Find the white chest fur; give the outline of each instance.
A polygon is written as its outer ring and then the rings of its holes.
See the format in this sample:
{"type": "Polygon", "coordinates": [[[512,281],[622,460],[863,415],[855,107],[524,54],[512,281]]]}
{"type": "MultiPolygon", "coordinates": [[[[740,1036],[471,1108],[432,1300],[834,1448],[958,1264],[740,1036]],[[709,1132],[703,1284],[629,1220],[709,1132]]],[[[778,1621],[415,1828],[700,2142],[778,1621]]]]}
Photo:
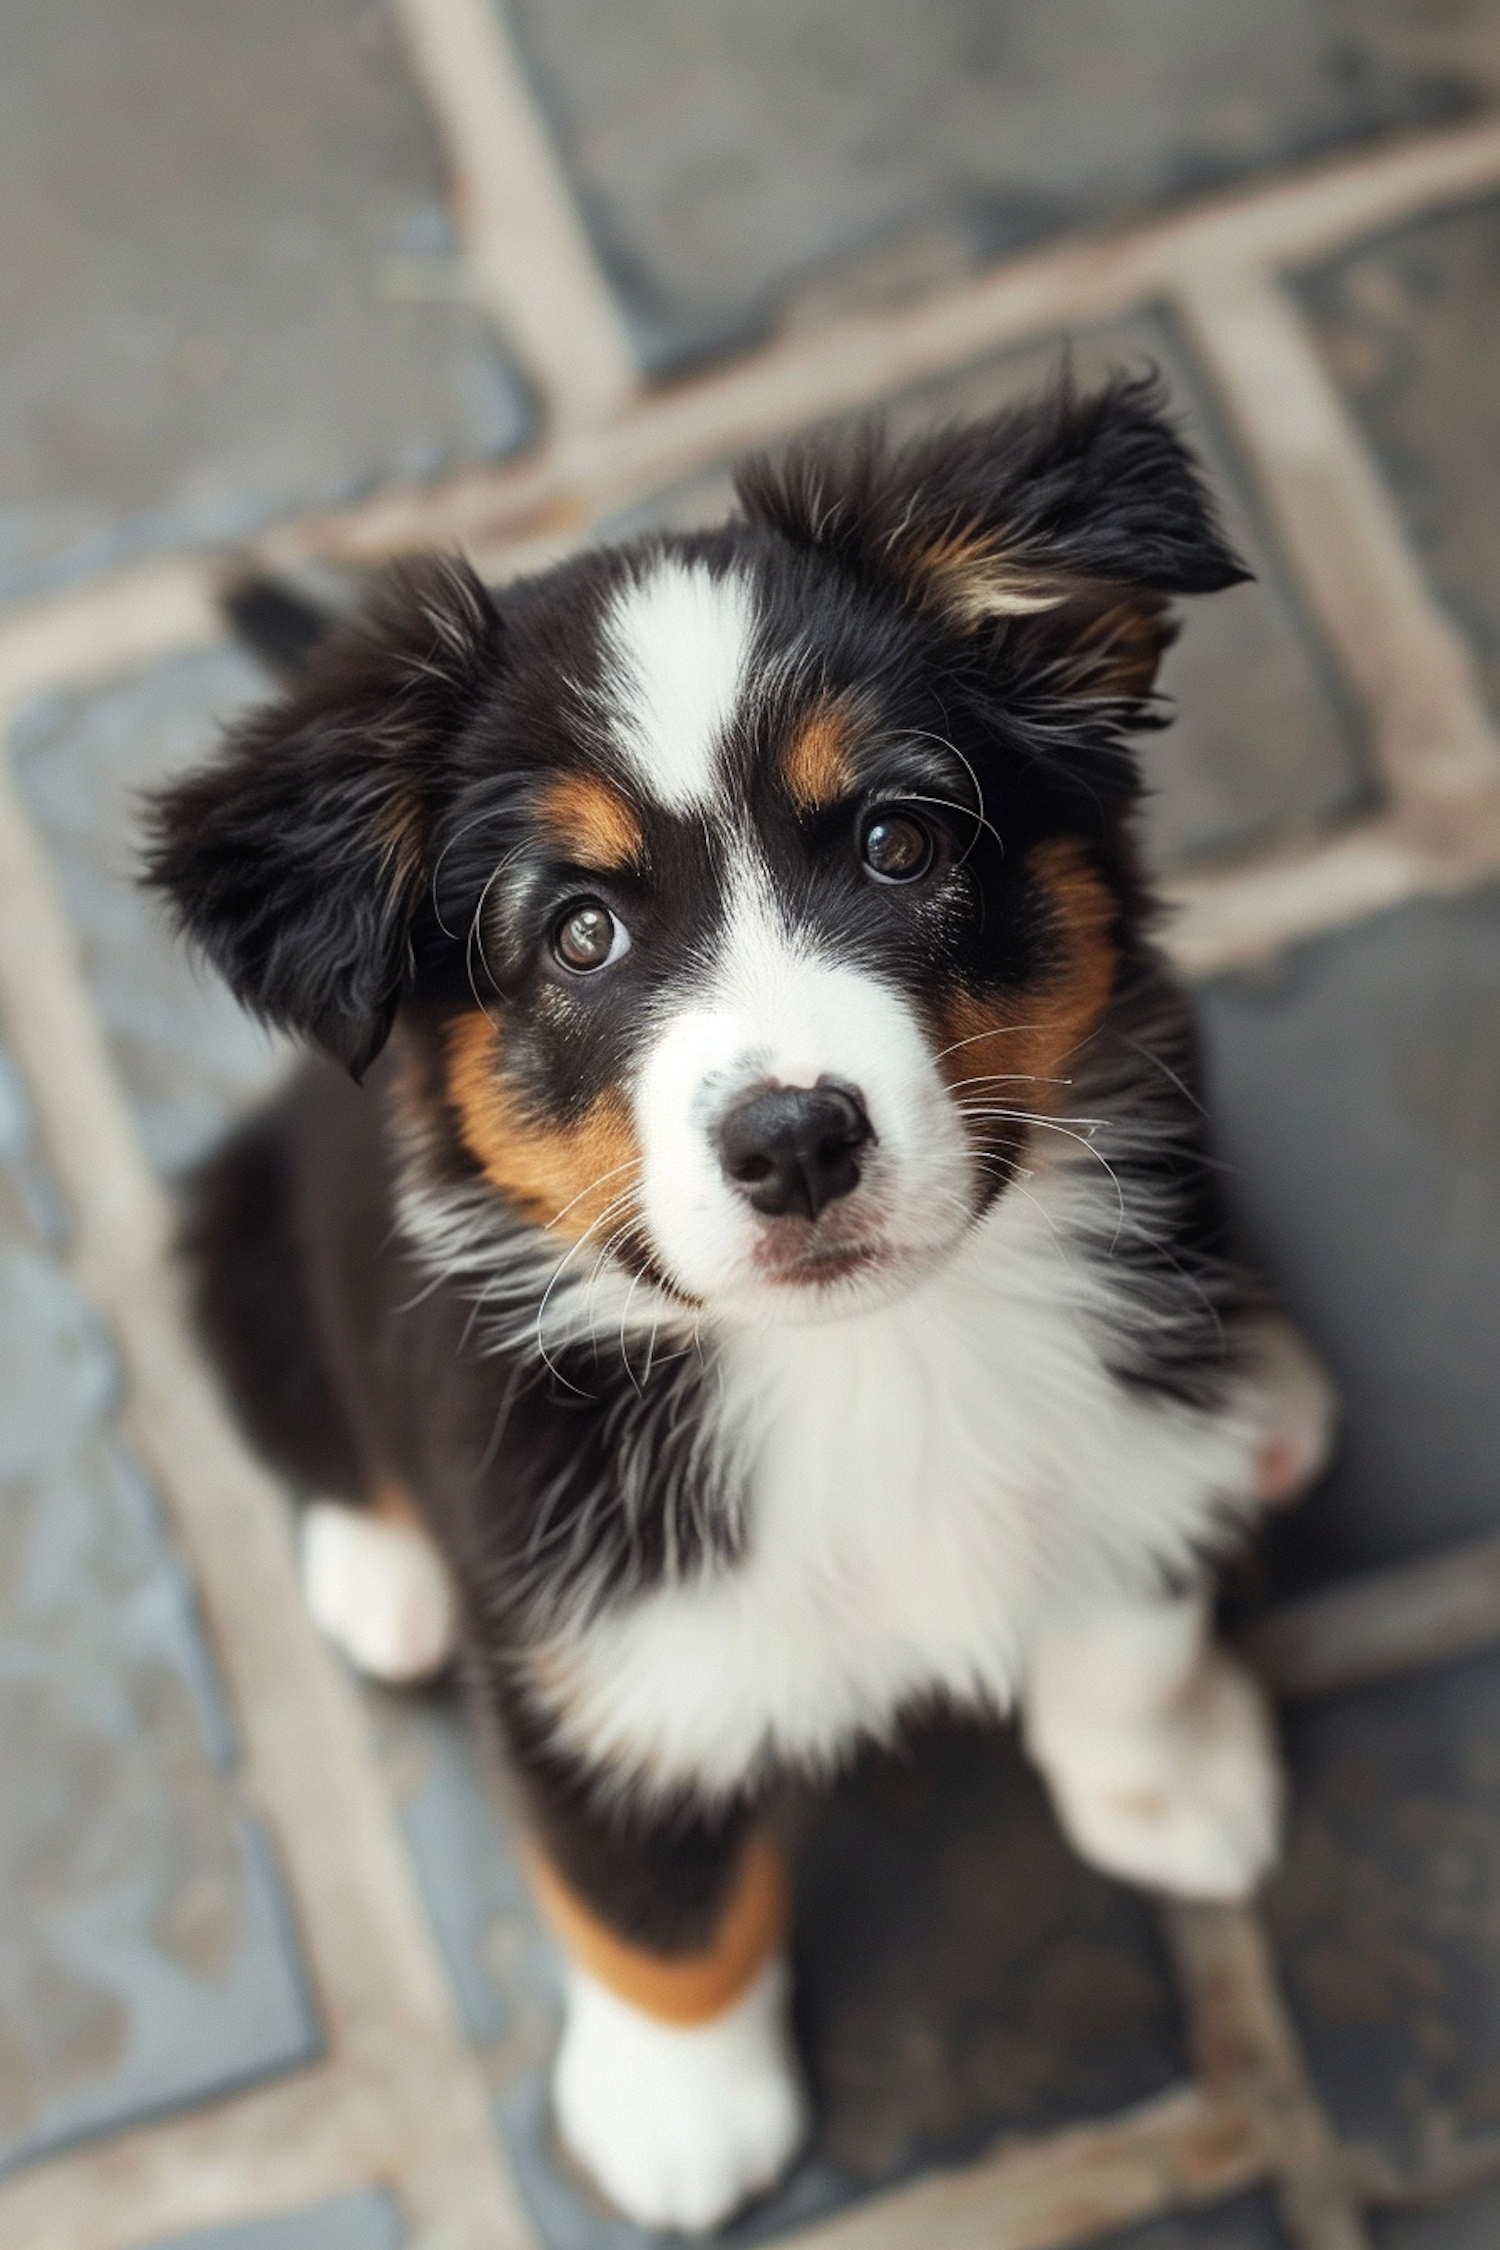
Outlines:
{"type": "Polygon", "coordinates": [[[555,1718],[565,1741],[649,1785],[729,1792],[772,1758],[816,1766],[834,1760],[855,1736],[889,1730],[905,1707],[932,1695],[1003,1710],[1017,1694],[1035,1627],[1075,1603],[1148,1593],[1164,1572],[1184,1566],[1225,1503],[1249,1495],[1255,1434],[1250,1414],[1210,1417],[1125,1389],[1109,1375],[1101,1350],[1127,1305],[1106,1264],[1075,1247],[1078,1203],[1092,1184],[1064,1171],[1001,1203],[941,1274],[889,1308],[821,1326],[734,1333],[721,1343],[729,1412],[750,1462],[746,1553],[735,1565],[652,1591],[555,1645],[546,1672],[559,1686],[555,1718]]]}

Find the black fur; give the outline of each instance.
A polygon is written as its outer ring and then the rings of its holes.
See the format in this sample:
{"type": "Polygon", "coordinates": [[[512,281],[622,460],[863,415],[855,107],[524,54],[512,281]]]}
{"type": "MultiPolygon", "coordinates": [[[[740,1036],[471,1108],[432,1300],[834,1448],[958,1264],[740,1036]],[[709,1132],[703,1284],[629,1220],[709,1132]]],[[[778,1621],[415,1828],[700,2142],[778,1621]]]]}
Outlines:
{"type": "Polygon", "coordinates": [[[223,611],[237,637],[281,680],[290,684],[303,678],[312,652],[327,636],[335,621],[328,613],[273,578],[252,575],[233,584],[222,597],[223,611]]]}
{"type": "Polygon", "coordinates": [[[750,520],[767,524],[791,542],[831,557],[859,577],[908,590],[911,576],[900,561],[903,549],[954,532],[987,532],[1022,567],[1063,587],[1107,583],[1181,595],[1216,592],[1246,578],[1245,567],[1229,548],[1193,461],[1166,417],[1164,389],[1156,375],[1118,376],[1082,397],[1066,370],[1048,393],[977,423],[933,429],[892,449],[878,423],[866,423],[841,442],[809,437],[775,458],[759,458],[740,470],[735,487],[750,520]]]}
{"type": "Polygon", "coordinates": [[[288,698],[238,730],[226,759],[166,793],[158,804],[149,878],[176,903],[188,931],[250,1009],[311,1041],[358,1076],[383,1046],[403,992],[412,984],[412,933],[430,871],[430,836],[447,783],[444,755],[489,683],[501,653],[501,625],[490,596],[466,564],[434,560],[398,567],[360,625],[342,628],[312,650],[303,678],[288,698]]]}
{"type": "Polygon", "coordinates": [[[292,1096],[244,1124],[189,1183],[181,1244],[192,1276],[197,1320],[248,1436],[270,1463],[304,1491],[360,1493],[366,1485],[366,1466],[330,1376],[314,1277],[320,1250],[318,1230],[309,1220],[303,1150],[321,1135],[313,1104],[314,1081],[303,1079],[292,1096]]]}

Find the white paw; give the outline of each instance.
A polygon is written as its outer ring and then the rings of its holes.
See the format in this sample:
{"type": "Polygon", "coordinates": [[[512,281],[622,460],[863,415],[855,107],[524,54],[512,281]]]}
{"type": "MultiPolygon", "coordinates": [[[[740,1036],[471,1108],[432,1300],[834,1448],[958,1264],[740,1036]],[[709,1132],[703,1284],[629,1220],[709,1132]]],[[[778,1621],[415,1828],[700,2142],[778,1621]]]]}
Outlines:
{"type": "Polygon", "coordinates": [[[1264,1419],[1263,1432],[1256,1456],[1256,1499],[1270,1508],[1289,1504],[1310,1487],[1327,1464],[1332,1451],[1338,1407],[1331,1381],[1295,1329],[1278,1317],[1259,1324],[1254,1346],[1256,1363],[1255,1382],[1264,1419]]]}
{"type": "Polygon", "coordinates": [[[416,1523],[318,1501],[305,1510],[302,1532],[302,1583],[307,1607],[318,1626],[365,1675],[392,1684],[409,1684],[435,1675],[449,1661],[457,1645],[457,1607],[448,1571],[433,1541],[416,1523]]]}
{"type": "Polygon", "coordinates": [[[1075,1744],[1065,1759],[1044,1761],[1061,1823],[1079,1854],[1104,1871],[1141,1885],[1192,1898],[1235,1899],[1248,1895],[1277,1858],[1282,1802],[1281,1778],[1269,1722],[1259,1692],[1243,1670],[1220,1651],[1210,1649],[1165,1710],[1117,1730],[1102,1721],[1088,1744],[1075,1744]]]}
{"type": "Polygon", "coordinates": [[[699,2231],[714,2227],[781,2175],[805,2136],[806,2108],[786,2021],[788,1978],[784,1963],[775,1960],[730,2009],[701,2026],[669,2026],[637,2010],[581,1969],[570,1964],[567,2018],[552,2082],[556,2115],[563,2143],[621,2211],[642,2226],[699,2231]]]}

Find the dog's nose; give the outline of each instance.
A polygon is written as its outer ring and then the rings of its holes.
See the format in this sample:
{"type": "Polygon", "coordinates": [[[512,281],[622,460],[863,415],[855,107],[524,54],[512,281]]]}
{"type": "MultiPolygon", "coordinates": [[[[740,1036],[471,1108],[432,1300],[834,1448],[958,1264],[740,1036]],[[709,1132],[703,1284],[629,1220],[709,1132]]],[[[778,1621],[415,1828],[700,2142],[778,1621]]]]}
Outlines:
{"type": "Polygon", "coordinates": [[[753,1208],[767,1216],[796,1212],[814,1221],[829,1203],[851,1191],[860,1182],[859,1151],[875,1137],[858,1089],[826,1078],[811,1088],[766,1088],[743,1097],[727,1111],[718,1129],[721,1162],[726,1176],[744,1189],[753,1208]]]}

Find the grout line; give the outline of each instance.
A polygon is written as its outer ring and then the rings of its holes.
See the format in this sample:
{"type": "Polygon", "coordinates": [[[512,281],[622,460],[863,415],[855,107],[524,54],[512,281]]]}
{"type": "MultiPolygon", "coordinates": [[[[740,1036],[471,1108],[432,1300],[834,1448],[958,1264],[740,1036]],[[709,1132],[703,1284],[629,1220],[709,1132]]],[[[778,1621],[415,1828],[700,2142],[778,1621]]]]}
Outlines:
{"type": "Polygon", "coordinates": [[[1255,1620],[1240,1641],[1241,1651],[1273,1694],[1287,1699],[1314,1696],[1391,1677],[1474,1654],[1500,1642],[1500,1534],[1490,1533],[1418,1558],[1346,1579],[1326,1590],[1286,1601],[1255,1620]]]}
{"type": "Polygon", "coordinates": [[[395,0],[413,60],[446,141],[454,174],[454,200],[477,301],[487,310],[536,382],[549,420],[562,429],[619,413],[641,386],[636,360],[612,290],[595,257],[564,174],[527,82],[501,0],[395,0]]]}
{"type": "Polygon", "coordinates": [[[188,650],[222,637],[223,627],[215,606],[216,571],[204,561],[178,560],[133,568],[78,590],[56,595],[0,616],[0,718],[8,724],[10,713],[28,696],[55,687],[70,687],[138,663],[188,650]]]}
{"type": "MultiPolygon", "coordinates": [[[[1441,200],[1500,186],[1500,125],[1487,124],[1434,135],[1353,163],[1331,163],[1286,182],[1239,191],[1175,217],[1099,234],[1017,260],[960,287],[896,311],[862,315],[779,340],[726,368],[654,389],[603,428],[577,427],[523,462],[463,475],[421,492],[386,495],[355,508],[310,516],[257,545],[272,562],[312,553],[366,563],[422,545],[464,544],[495,571],[532,566],[534,541],[549,555],[600,511],[647,495],[659,486],[820,419],[863,409],[888,395],[1069,324],[1099,321],[1223,274],[1302,259],[1441,200]]],[[[460,0],[405,0],[408,6],[458,5],[460,0]]]]}
{"type": "Polygon", "coordinates": [[[357,2073],[338,2063],[296,2073],[154,2124],[136,2125],[29,2163],[0,2182],[0,2236],[9,2250],[135,2250],[191,2229],[279,2216],[385,2181],[400,2196],[398,2172],[407,2142],[375,2088],[357,2073]]]}
{"type": "MultiPolygon", "coordinates": [[[[659,486],[821,418],[859,409],[892,391],[944,373],[1071,321],[1095,320],[1176,291],[1203,296],[1210,274],[1254,271],[1253,261],[1331,245],[1373,224],[1423,207],[1435,197],[1500,186],[1500,127],[1487,124],[1229,198],[1180,218],[1095,238],[1013,262],[991,275],[898,312],[859,317],[772,344],[744,362],[642,397],[606,429],[574,432],[519,462],[460,475],[437,485],[388,493],[349,509],[309,514],[252,543],[249,551],[274,568],[311,555],[369,565],[422,546],[462,545],[496,575],[533,566],[575,544],[598,512],[647,496],[659,486]]],[[[104,579],[70,598],[80,608],[126,579],[104,579]]],[[[486,0],[403,0],[410,8],[481,7],[486,0]]]]}
{"type": "Polygon", "coordinates": [[[1168,956],[1183,975],[1196,980],[1255,964],[1291,945],[1351,925],[1420,898],[1453,895],[1500,877],[1500,794],[1454,807],[1455,819],[1441,837],[1413,834],[1413,825],[1392,814],[1368,818],[1311,845],[1300,839],[1230,866],[1168,872],[1156,886],[1170,913],[1161,935],[1168,956]]]}
{"type": "MultiPolygon", "coordinates": [[[[246,2196],[275,2196],[277,2168],[318,2163],[318,2135],[393,2184],[422,2221],[413,2239],[455,2250],[502,2250],[528,2241],[498,2150],[480,2066],[465,2045],[353,1689],[319,1641],[300,1603],[282,1496],[234,1434],[187,1333],[168,1256],[172,1222],[165,1196],[146,1165],[86,987],[75,938],[52,886],[43,850],[0,762],[0,1009],[73,1220],[73,1263],[86,1296],[110,1320],[127,1375],[126,1428],[171,1505],[231,1696],[244,1753],[238,1781],[270,1823],[288,1879],[335,2071],[358,2096],[317,2113],[245,2174],[237,2169],[232,2124],[225,2122],[217,2164],[149,2168],[157,2201],[142,2203],[158,2233],[239,2214],[246,2196]]],[[[0,2191],[0,2213],[24,2214],[30,2198],[85,2196],[71,2234],[36,2233],[37,2242],[88,2250],[122,2241],[120,2196],[109,2147],[73,2160],[72,2187],[68,2167],[0,2191]]]]}
{"type": "Polygon", "coordinates": [[[1164,1900],[1164,1920],[1188,2006],[1192,2042],[1205,2087],[1238,2098],[1259,2123],[1264,2164],[1277,2180],[1280,2213],[1296,2250],[1370,2250],[1369,2238],[1353,2192],[1351,2170],[1322,2110],[1279,1989],[1269,1943],[1257,1915],[1248,1906],[1164,1900]]]}
{"type": "Polygon", "coordinates": [[[1393,217],[1460,193],[1500,185],[1500,126],[1490,121],[1351,163],[1334,161],[1284,182],[1234,191],[1178,215],[1097,233],[1014,261],[957,289],[894,311],[853,317],[824,329],[781,339],[727,369],[653,393],[611,430],[576,432],[559,451],[560,482],[619,502],[669,477],[825,417],[866,407],[891,392],[939,376],[1004,347],[1073,323],[1098,322],[1199,281],[1205,273],[1243,271],[1302,260],[1393,217]]]}
{"type": "Polygon", "coordinates": [[[1254,2121],[1239,2102],[1195,2085],[1170,2092],[1114,2120],[1061,2130],[1043,2139],[1004,2145],[990,2156],[956,2170],[934,2173],[784,2238],[787,2250],[975,2250],[1059,2250],[1102,2232],[1189,2205],[1216,2202],[1265,2178],[1267,2167],[1254,2121]]]}
{"type": "Polygon", "coordinates": [[[1500,184],[1500,126],[1491,113],[1474,123],[1414,134],[1360,156],[1335,153],[1287,179],[1233,190],[1165,223],[1163,231],[1174,251],[1190,266],[1289,266],[1308,263],[1334,251],[1353,238],[1374,233],[1423,209],[1457,201],[1500,184]]]}
{"type": "Polygon", "coordinates": [[[1366,714],[1374,757],[1395,808],[1419,825],[1438,825],[1458,805],[1500,785],[1500,742],[1491,724],[1470,652],[1431,596],[1385,488],[1288,291],[1273,279],[1205,271],[1185,279],[1177,302],[1183,321],[1249,451],[1286,554],[1366,714]]]}
{"type": "MultiPolygon", "coordinates": [[[[311,513],[250,544],[249,551],[275,566],[308,556],[372,564],[421,546],[464,545],[498,573],[564,550],[599,510],[646,496],[660,485],[816,420],[873,404],[889,392],[937,376],[1066,323],[1098,320],[1179,290],[1203,292],[1206,276],[1308,256],[1433,203],[1500,186],[1500,125],[1485,124],[1430,136],[1352,163],[1331,163],[1296,178],[1226,196],[1177,217],[1099,235],[1008,263],[993,274],[896,312],[860,316],[773,343],[729,368],[653,391],[627,407],[607,428],[575,430],[520,461],[381,496],[349,509],[311,513]]],[[[543,343],[574,372],[582,338],[548,302],[548,285],[572,262],[562,247],[542,252],[536,321],[543,343]]],[[[487,0],[401,0],[414,32],[437,46],[448,11],[494,38],[487,0]]],[[[480,154],[501,137],[480,97],[482,72],[462,69],[465,48],[456,30],[444,50],[480,154]]],[[[85,604],[136,574],[103,578],[59,603],[85,604]]],[[[601,284],[591,269],[576,295],[593,301],[601,284]]],[[[523,103],[519,87],[509,81],[505,101],[523,103]]],[[[553,178],[547,196],[565,192],[553,178]]]]}

